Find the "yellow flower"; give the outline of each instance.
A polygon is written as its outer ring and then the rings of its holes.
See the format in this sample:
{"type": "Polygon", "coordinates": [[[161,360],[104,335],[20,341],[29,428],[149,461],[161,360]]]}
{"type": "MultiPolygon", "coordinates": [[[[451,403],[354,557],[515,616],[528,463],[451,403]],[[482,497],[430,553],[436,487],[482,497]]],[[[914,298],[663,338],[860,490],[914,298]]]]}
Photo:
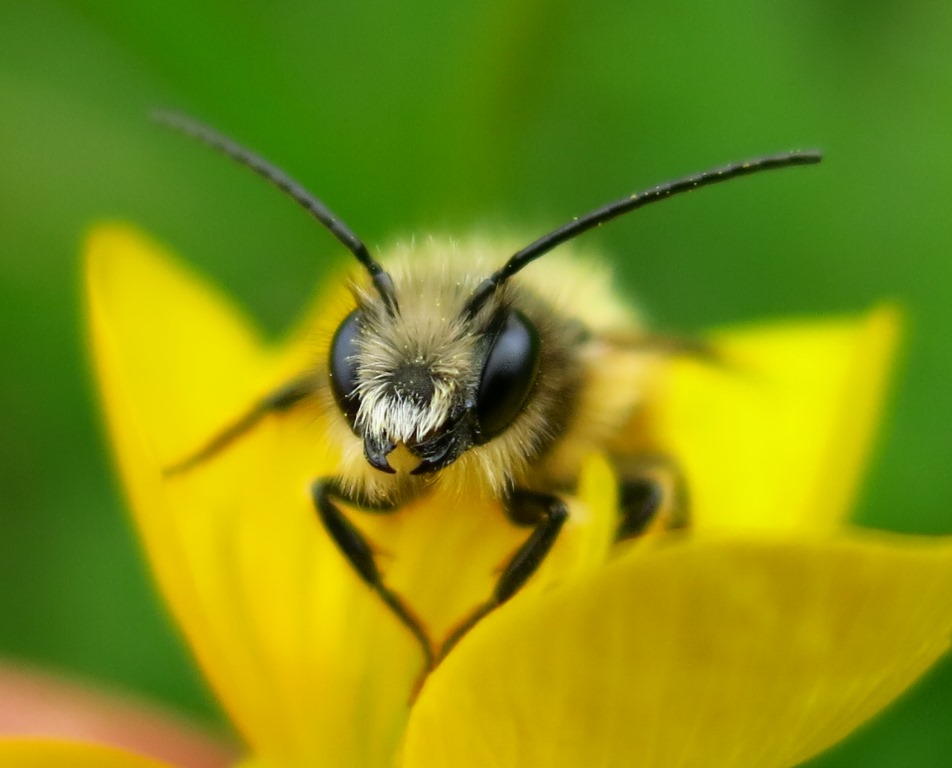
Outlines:
{"type": "MultiPolygon", "coordinates": [[[[838,741],[893,700],[946,650],[952,631],[952,541],[856,531],[844,523],[871,442],[897,333],[896,311],[882,307],[862,317],[763,326],[713,335],[723,366],[676,359],[659,370],[643,427],[684,469],[692,500],[692,531],[613,546],[614,484],[610,467],[600,455],[587,460],[569,526],[541,571],[522,592],[467,633],[410,702],[422,661],[421,649],[326,540],[307,495],[311,479],[333,473],[337,457],[317,414],[304,411],[271,417],[220,455],[191,473],[164,478],[161,468],[194,449],[258,397],[305,366],[314,352],[304,330],[279,347],[266,344],[225,298],[135,232],[121,227],[103,227],[89,241],[87,278],[92,347],[119,468],[154,576],[211,687],[244,740],[247,768],[378,766],[775,766],[795,765],[838,741]]],[[[489,592],[495,568],[521,537],[490,504],[436,499],[414,504],[394,515],[354,517],[378,548],[387,579],[439,636],[489,592]]],[[[91,747],[10,742],[0,748],[0,766],[155,766],[151,761],[91,747]]],[[[303,326],[321,328],[340,308],[331,294],[303,326]]]]}

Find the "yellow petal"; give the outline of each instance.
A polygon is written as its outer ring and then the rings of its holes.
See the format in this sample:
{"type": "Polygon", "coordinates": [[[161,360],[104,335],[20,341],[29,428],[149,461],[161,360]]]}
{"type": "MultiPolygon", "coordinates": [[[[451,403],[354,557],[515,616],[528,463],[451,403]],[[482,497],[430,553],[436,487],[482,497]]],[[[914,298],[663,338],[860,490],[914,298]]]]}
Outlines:
{"type": "Polygon", "coordinates": [[[0,768],[169,768],[168,764],[104,746],[65,742],[26,739],[6,740],[0,739],[0,768]]]}
{"type": "Polygon", "coordinates": [[[427,682],[412,715],[405,744],[404,768],[436,766],[545,766],[549,768],[588,766],[792,766],[836,742],[899,695],[947,648],[952,630],[952,540],[934,542],[897,537],[810,543],[763,536],[746,539],[694,540],[628,552],[589,578],[521,603],[520,609],[491,615],[466,638],[427,682]]]}
{"type": "Polygon", "coordinates": [[[675,457],[684,472],[691,497],[692,522],[697,529],[727,527],[822,531],[835,529],[850,512],[877,425],[898,333],[898,312],[892,307],[882,307],[861,318],[822,322],[785,323],[717,334],[712,339],[720,361],[712,365],[684,358],[673,361],[664,371],[650,412],[651,428],[662,450],[675,457]]]}
{"type": "Polygon", "coordinates": [[[408,710],[407,695],[420,668],[421,651],[346,564],[321,531],[308,494],[311,480],[332,473],[335,461],[316,413],[271,418],[194,472],[165,478],[161,469],[186,456],[261,397],[315,359],[313,338],[288,349],[266,349],[239,313],[207,285],[133,230],[114,226],[99,229],[89,238],[87,276],[91,337],[100,387],[123,481],[156,580],[209,681],[252,751],[286,767],[316,764],[386,763],[399,739],[408,710]]]}

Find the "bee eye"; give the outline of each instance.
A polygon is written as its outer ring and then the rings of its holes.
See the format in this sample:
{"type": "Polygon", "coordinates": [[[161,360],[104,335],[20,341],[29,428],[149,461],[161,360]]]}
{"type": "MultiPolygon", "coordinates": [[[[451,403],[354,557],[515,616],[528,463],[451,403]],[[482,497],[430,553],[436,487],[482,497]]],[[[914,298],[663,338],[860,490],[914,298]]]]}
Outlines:
{"type": "Polygon", "coordinates": [[[538,368],[539,348],[539,339],[537,331],[526,317],[518,311],[513,311],[508,314],[492,342],[482,372],[477,394],[476,411],[481,431],[481,442],[485,442],[505,430],[516,417],[524,404],[535,380],[538,368]]]}
{"type": "Polygon", "coordinates": [[[331,344],[329,366],[331,388],[339,408],[350,424],[354,425],[359,407],[357,363],[358,348],[357,341],[360,332],[359,323],[360,317],[359,310],[355,309],[344,319],[336,331],[331,344]]]}

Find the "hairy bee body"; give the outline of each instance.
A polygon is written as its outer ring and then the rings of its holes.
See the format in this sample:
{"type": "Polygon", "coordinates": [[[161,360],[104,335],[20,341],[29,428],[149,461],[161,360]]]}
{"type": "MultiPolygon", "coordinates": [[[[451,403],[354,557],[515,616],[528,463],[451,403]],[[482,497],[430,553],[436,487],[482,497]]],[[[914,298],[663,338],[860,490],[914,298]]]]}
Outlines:
{"type": "MultiPolygon", "coordinates": [[[[362,367],[360,428],[387,431],[398,445],[439,427],[454,404],[478,381],[481,372],[480,329],[490,324],[492,316],[515,309],[523,313],[539,334],[540,357],[535,381],[516,419],[496,438],[463,452],[456,461],[432,474],[384,473],[367,463],[362,443],[324,386],[320,405],[343,452],[340,475],[344,488],[355,497],[398,504],[438,486],[441,492],[501,498],[514,487],[538,490],[571,489],[582,457],[611,443],[631,419],[640,400],[651,351],[637,349],[642,330],[639,316],[616,295],[610,271],[590,254],[561,253],[551,257],[545,270],[529,277],[515,276],[471,319],[461,322],[463,306],[481,280],[512,247],[510,243],[479,239],[464,241],[429,238],[421,242],[402,245],[381,260],[393,280],[399,310],[393,317],[360,274],[354,279],[352,307],[359,306],[366,321],[360,353],[362,367]],[[394,373],[415,365],[424,366],[435,383],[431,400],[422,403],[394,387],[394,373]]],[[[317,382],[327,382],[327,367],[320,364],[313,374],[317,382]]]]}

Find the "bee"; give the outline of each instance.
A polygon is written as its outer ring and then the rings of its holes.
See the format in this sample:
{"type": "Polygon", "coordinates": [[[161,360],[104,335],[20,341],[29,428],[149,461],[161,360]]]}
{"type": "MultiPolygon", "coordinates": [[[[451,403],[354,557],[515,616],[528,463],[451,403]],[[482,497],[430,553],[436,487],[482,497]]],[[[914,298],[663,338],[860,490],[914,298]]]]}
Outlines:
{"type": "MultiPolygon", "coordinates": [[[[646,354],[706,354],[699,343],[647,333],[601,272],[586,263],[565,261],[555,270],[521,274],[533,261],[593,228],[642,207],[685,192],[761,171],[820,162],[818,151],[792,151],[734,163],[650,187],[580,216],[516,251],[497,267],[486,261],[486,245],[428,241],[391,260],[377,261],[359,238],[325,204],[276,166],[203,124],[177,113],[159,112],[153,118],[220,151],[276,186],[311,214],[357,259],[363,274],[352,285],[353,307],[336,328],[326,358],[258,401],[199,449],[165,470],[168,476],[186,472],[215,456],[269,415],[286,412],[310,400],[329,414],[332,430],[345,448],[338,474],[314,479],[311,491],[315,510],[324,530],[359,576],[421,644],[428,671],[485,615],[515,595],[537,570],[557,540],[569,513],[564,497],[572,491],[584,455],[600,448],[611,453],[620,482],[618,539],[639,535],[658,517],[667,497],[650,469],[653,459],[618,441],[644,398],[646,354]],[[342,506],[395,514],[407,503],[438,488],[476,489],[499,503],[511,521],[532,530],[502,568],[492,593],[437,646],[404,598],[388,586],[369,542],[343,511],[342,506]]],[[[684,504],[667,498],[666,527],[684,525],[687,513],[684,504]]]]}

